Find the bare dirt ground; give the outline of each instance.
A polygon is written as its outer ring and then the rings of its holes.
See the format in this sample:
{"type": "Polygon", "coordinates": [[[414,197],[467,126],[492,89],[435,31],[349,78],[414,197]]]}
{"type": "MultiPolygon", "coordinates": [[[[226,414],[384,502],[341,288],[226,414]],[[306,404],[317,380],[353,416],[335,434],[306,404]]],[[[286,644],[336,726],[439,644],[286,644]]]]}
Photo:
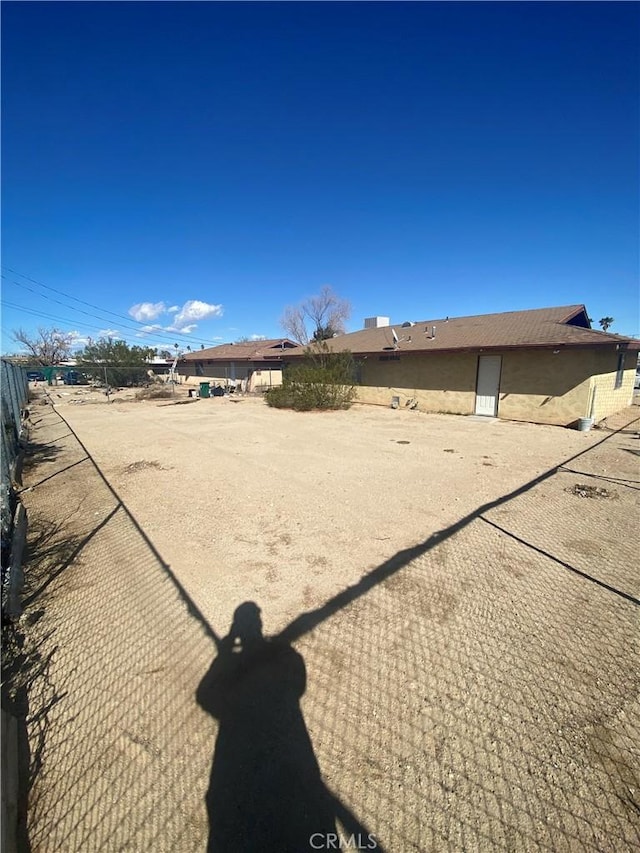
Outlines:
{"type": "Polygon", "coordinates": [[[21,497],[30,517],[30,543],[24,628],[32,669],[28,717],[33,775],[28,822],[33,851],[204,851],[210,827],[205,801],[219,726],[195,696],[240,603],[258,602],[266,634],[291,643],[306,668],[306,686],[300,705],[310,744],[293,725],[290,740],[261,723],[282,710],[269,685],[252,698],[252,726],[240,735],[245,774],[219,762],[211,786],[229,827],[271,803],[263,840],[250,848],[229,842],[224,850],[276,850],[277,828],[299,810],[303,787],[285,783],[284,757],[321,769],[324,796],[344,837],[357,832],[365,850],[370,832],[386,851],[623,851],[640,846],[640,654],[637,513],[640,491],[638,407],[633,407],[590,433],[533,425],[358,406],[346,412],[299,414],[268,409],[261,400],[219,398],[172,406],[171,401],[131,402],[122,394],[107,406],[101,394],[52,394],[52,405],[32,405],[32,451],[21,497]],[[269,732],[281,739],[263,753],[269,732]],[[246,743],[261,759],[253,764],[246,743]]]}

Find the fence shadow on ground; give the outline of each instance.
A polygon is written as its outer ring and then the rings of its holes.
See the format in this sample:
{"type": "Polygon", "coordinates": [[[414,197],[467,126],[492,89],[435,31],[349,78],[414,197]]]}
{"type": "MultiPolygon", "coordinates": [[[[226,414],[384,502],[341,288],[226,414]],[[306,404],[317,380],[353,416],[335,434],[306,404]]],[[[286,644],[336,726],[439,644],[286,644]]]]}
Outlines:
{"type": "MultiPolygon", "coordinates": [[[[512,491],[496,499],[481,505],[458,521],[444,529],[435,533],[422,543],[401,551],[363,577],[360,582],[335,596],[315,611],[303,614],[295,620],[280,633],[279,638],[289,642],[293,642],[325,619],[330,617],[362,595],[435,547],[440,545],[469,526],[473,521],[527,493],[556,475],[560,471],[565,469],[570,463],[591,452],[617,434],[614,430],[597,443],[556,465],[512,491]]],[[[637,599],[613,588],[612,591],[631,599],[635,603],[640,603],[637,599]]]]}
{"type": "MultiPolygon", "coordinates": [[[[55,705],[64,699],[65,694],[55,689],[50,676],[51,663],[57,652],[57,647],[51,641],[55,631],[51,631],[34,641],[27,630],[17,623],[6,621],[2,627],[2,710],[10,714],[17,722],[17,739],[18,807],[16,831],[16,841],[19,853],[29,853],[31,848],[27,828],[27,804],[32,786],[40,771],[50,728],[50,714],[55,705]],[[30,718],[30,732],[27,733],[26,719],[30,718]]],[[[36,612],[32,616],[31,623],[36,622],[40,615],[36,612]]]]}
{"type": "Polygon", "coordinates": [[[55,441],[39,442],[29,441],[26,446],[25,451],[25,457],[23,465],[23,470],[25,473],[45,462],[50,462],[54,461],[60,453],[60,450],[55,441]]]}
{"type": "MultiPolygon", "coordinates": [[[[575,460],[615,437],[614,433],[412,548],[405,549],[317,608],[298,616],[276,637],[258,644],[268,663],[249,678],[250,703],[237,682],[236,662],[227,660],[230,636],[221,641],[76,436],[78,445],[105,487],[95,505],[81,504],[71,548],[50,544],[58,569],[38,587],[29,604],[40,606],[43,594],[66,576],[68,600],[50,627],[60,648],[92,644],[74,672],[55,688],[69,706],[57,717],[61,702],[50,707],[58,732],[71,718],[91,722],[74,736],[50,734],[58,766],[45,772],[46,812],[35,808],[32,824],[40,844],[47,838],[56,849],[203,849],[207,835],[219,831],[199,816],[208,778],[210,803],[222,800],[232,830],[249,804],[268,821],[274,791],[292,790],[284,768],[276,762],[276,781],[270,789],[267,756],[304,765],[322,828],[341,824],[346,832],[371,832],[391,850],[537,849],[609,849],[600,829],[607,814],[611,843],[629,840],[628,817],[637,779],[621,757],[635,730],[630,721],[612,736],[603,707],[622,708],[638,686],[620,675],[617,640],[633,644],[631,622],[598,617],[605,592],[620,608],[639,601],[607,581],[589,577],[594,594],[575,589],[554,568],[563,559],[547,553],[533,556],[551,562],[534,574],[517,536],[482,523],[484,516],[526,497],[575,460]],[[568,599],[561,612],[570,614],[572,596],[584,596],[585,615],[594,619],[576,632],[572,672],[547,659],[539,632],[558,630],[543,611],[527,613],[515,596],[511,611],[491,612],[492,589],[509,584],[522,600],[534,590],[549,613],[560,590],[568,599]],[[240,732],[267,721],[267,736],[247,738],[245,775],[229,758],[229,743],[238,745],[240,733],[225,725],[221,757],[217,746],[211,773],[211,730],[195,708],[194,694],[209,715],[228,721],[225,703],[240,710],[240,732]],[[315,676],[306,725],[300,711],[302,655],[315,676]],[[610,665],[609,685],[581,684],[579,680],[596,678],[589,656],[596,653],[610,665]],[[274,719],[276,708],[295,726],[299,748],[284,754],[285,735],[274,719]],[[589,747],[605,770],[574,769],[568,759],[589,747]],[[125,636],[110,631],[110,614],[125,607],[132,613],[125,636]],[[274,667],[285,686],[280,692],[265,685],[265,673],[274,667]],[[541,760],[538,741],[557,758],[555,766],[541,760]],[[468,564],[476,567],[475,589],[466,589],[468,564]],[[588,731],[571,729],[578,711],[588,723],[588,731]],[[219,654],[202,680],[213,641],[219,654]],[[126,681],[128,701],[123,707],[116,684],[126,681]],[[496,554],[511,574],[495,575],[496,554]],[[569,680],[577,692],[572,705],[564,695],[569,680]],[[232,803],[224,799],[224,778],[235,792],[232,803]],[[524,635],[524,660],[512,651],[524,635]],[[181,605],[193,618],[188,625],[179,619],[181,605]],[[282,660],[273,661],[267,649],[282,649],[282,660]],[[585,817],[577,802],[582,797],[593,817],[585,817]],[[472,557],[459,558],[453,541],[472,557]],[[318,763],[326,780],[318,788],[318,763]],[[321,745],[320,760],[315,755],[311,742],[321,745]],[[584,781],[584,789],[573,790],[576,778],[584,781]],[[514,694],[529,701],[524,708],[514,694]]],[[[67,482],[64,475],[57,480],[55,501],[67,482]]],[[[306,799],[303,791],[293,790],[293,803],[306,799]]]]}

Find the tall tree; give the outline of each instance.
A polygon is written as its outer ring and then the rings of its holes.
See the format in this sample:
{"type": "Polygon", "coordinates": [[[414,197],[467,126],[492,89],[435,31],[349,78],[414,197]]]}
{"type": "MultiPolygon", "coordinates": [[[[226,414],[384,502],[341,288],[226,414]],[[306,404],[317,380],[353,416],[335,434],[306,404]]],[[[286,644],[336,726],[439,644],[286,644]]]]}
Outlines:
{"type": "Polygon", "coordinates": [[[155,356],[155,348],[149,347],[130,346],[124,341],[111,338],[101,338],[96,341],[90,341],[77,357],[78,366],[86,372],[91,372],[98,378],[104,378],[106,370],[107,383],[114,386],[121,385],[135,385],[145,381],[149,363],[155,356]]]}
{"type": "Polygon", "coordinates": [[[24,345],[35,361],[42,366],[55,365],[70,358],[73,344],[73,336],[56,328],[49,329],[39,328],[36,335],[30,335],[21,328],[14,331],[12,336],[15,341],[24,345]]]}
{"type": "Polygon", "coordinates": [[[317,341],[326,339],[345,332],[345,325],[351,313],[351,306],[348,301],[338,296],[330,286],[326,285],[321,288],[319,295],[307,298],[297,305],[285,307],[280,323],[282,328],[291,338],[301,344],[307,344],[313,340],[317,341]]]}
{"type": "Polygon", "coordinates": [[[609,316],[605,316],[599,320],[599,324],[606,333],[609,328],[614,322],[614,318],[609,316]]]}

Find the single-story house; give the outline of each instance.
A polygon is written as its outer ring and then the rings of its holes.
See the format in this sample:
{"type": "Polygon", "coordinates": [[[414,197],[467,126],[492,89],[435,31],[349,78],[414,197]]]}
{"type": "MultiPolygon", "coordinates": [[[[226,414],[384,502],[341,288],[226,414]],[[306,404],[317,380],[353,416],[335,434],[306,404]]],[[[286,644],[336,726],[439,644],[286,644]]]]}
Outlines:
{"type": "Polygon", "coordinates": [[[283,356],[286,351],[297,346],[293,341],[286,338],[224,344],[183,355],[178,362],[176,370],[180,376],[186,379],[209,380],[226,388],[239,386],[248,391],[262,391],[281,384],[283,356]]]}
{"type": "MultiPolygon", "coordinates": [[[[332,351],[351,351],[358,362],[357,401],[370,404],[415,406],[422,411],[478,415],[567,426],[589,416],[597,421],[631,404],[640,340],[592,329],[584,304],[559,307],[432,320],[389,325],[387,318],[369,318],[363,330],[334,337],[326,342],[332,351]]],[[[288,364],[305,355],[303,346],[286,352],[288,364]]]]}

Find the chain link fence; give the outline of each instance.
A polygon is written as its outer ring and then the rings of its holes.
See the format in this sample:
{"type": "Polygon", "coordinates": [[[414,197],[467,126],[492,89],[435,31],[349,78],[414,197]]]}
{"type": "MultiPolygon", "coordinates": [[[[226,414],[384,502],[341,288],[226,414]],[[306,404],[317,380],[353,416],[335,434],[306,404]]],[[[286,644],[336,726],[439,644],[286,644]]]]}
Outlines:
{"type": "Polygon", "coordinates": [[[1,380],[0,389],[2,416],[1,481],[0,503],[1,507],[2,576],[2,610],[4,615],[8,591],[12,583],[10,575],[11,555],[11,547],[17,502],[13,486],[19,461],[25,413],[25,406],[28,400],[28,383],[25,370],[20,366],[3,359],[1,363],[1,380]]]}
{"type": "MultiPolygon", "coordinates": [[[[637,623],[639,596],[635,521],[640,485],[634,464],[640,454],[637,421],[615,423],[602,440],[392,557],[321,605],[298,616],[279,634],[304,658],[308,680],[303,705],[306,724],[327,789],[342,806],[336,817],[346,827],[349,812],[363,828],[361,849],[367,849],[371,832],[379,849],[401,853],[559,851],[619,852],[640,845],[638,750],[640,739],[640,650],[637,623]]],[[[217,728],[194,701],[196,689],[216,653],[214,634],[69,426],[50,405],[34,431],[33,446],[46,447],[25,500],[30,513],[31,554],[24,608],[30,631],[29,711],[31,755],[29,838],[33,851],[205,851],[210,824],[204,806],[217,728]]],[[[291,741],[273,746],[276,762],[291,754],[291,741]]],[[[288,805],[284,800],[276,818],[286,822],[288,805]]],[[[255,700],[263,709],[268,699],[261,693],[255,700]]]]}

